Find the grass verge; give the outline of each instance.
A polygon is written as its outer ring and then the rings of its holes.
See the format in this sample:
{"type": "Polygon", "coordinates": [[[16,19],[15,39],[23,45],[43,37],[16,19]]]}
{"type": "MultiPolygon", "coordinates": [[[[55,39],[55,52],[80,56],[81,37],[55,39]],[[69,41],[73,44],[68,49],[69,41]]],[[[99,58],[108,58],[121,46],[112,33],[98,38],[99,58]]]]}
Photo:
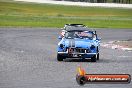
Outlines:
{"type": "Polygon", "coordinates": [[[69,23],[81,23],[86,25],[90,27],[99,28],[132,28],[132,9],[114,8],[110,8],[92,7],[88,7],[70,6],[57,5],[43,4],[39,4],[31,3],[19,2],[9,1],[11,2],[0,0],[0,26],[3,27],[43,27],[63,27],[64,24],[69,23]]]}

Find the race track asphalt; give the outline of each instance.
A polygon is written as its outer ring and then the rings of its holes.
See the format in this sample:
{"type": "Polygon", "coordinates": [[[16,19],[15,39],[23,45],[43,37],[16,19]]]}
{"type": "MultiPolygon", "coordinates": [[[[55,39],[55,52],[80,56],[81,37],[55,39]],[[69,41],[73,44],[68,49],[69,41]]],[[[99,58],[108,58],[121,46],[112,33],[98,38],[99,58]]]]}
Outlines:
{"type": "MultiPolygon", "coordinates": [[[[128,84],[87,84],[82,87],[77,84],[75,79],[77,71],[77,67],[81,65],[86,71],[86,72],[90,74],[94,73],[101,74],[111,74],[109,73],[116,74],[128,74],[132,75],[132,52],[130,52],[119,50],[115,50],[101,47],[100,52],[100,60],[95,63],[93,63],[88,60],[83,61],[76,59],[77,60],[72,60],[68,59],[63,62],[58,62],[56,59],[56,53],[57,43],[59,42],[58,38],[57,40],[60,29],[52,28],[0,28],[0,88],[132,88],[132,83],[128,84]]],[[[132,29],[120,29],[116,30],[112,29],[95,29],[99,35],[102,39],[101,43],[102,42],[117,40],[123,40],[132,39],[132,29]]]]}

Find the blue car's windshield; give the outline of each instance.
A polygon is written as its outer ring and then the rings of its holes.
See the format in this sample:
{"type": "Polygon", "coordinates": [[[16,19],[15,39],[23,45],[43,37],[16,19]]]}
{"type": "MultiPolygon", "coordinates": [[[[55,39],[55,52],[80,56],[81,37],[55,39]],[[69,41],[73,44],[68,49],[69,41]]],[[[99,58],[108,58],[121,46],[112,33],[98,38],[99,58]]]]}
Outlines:
{"type": "Polygon", "coordinates": [[[80,31],[73,31],[69,32],[66,32],[65,37],[66,38],[70,39],[77,38],[83,38],[81,39],[86,38],[92,39],[93,37],[93,33],[86,31],[78,32],[80,31]]]}

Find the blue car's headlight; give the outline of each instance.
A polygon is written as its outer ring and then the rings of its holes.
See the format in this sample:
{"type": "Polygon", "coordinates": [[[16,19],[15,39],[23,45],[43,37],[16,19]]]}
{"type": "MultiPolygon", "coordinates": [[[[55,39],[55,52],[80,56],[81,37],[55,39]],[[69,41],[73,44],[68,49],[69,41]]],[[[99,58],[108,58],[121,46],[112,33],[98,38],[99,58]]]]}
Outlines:
{"type": "Polygon", "coordinates": [[[92,50],[96,47],[94,45],[91,45],[90,49],[92,50]]]}
{"type": "Polygon", "coordinates": [[[60,44],[60,48],[63,49],[64,45],[62,44],[60,44]]]}

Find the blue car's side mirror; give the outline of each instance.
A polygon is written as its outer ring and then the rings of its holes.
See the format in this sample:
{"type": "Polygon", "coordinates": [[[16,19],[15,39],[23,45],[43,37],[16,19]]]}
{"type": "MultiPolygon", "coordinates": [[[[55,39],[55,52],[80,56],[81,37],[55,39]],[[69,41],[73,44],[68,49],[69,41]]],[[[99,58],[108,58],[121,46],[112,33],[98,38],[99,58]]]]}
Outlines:
{"type": "Polygon", "coordinates": [[[62,36],[59,36],[58,39],[62,39],[62,36]]]}
{"type": "Polygon", "coordinates": [[[101,39],[102,38],[98,38],[96,39],[100,41],[101,39]]]}

